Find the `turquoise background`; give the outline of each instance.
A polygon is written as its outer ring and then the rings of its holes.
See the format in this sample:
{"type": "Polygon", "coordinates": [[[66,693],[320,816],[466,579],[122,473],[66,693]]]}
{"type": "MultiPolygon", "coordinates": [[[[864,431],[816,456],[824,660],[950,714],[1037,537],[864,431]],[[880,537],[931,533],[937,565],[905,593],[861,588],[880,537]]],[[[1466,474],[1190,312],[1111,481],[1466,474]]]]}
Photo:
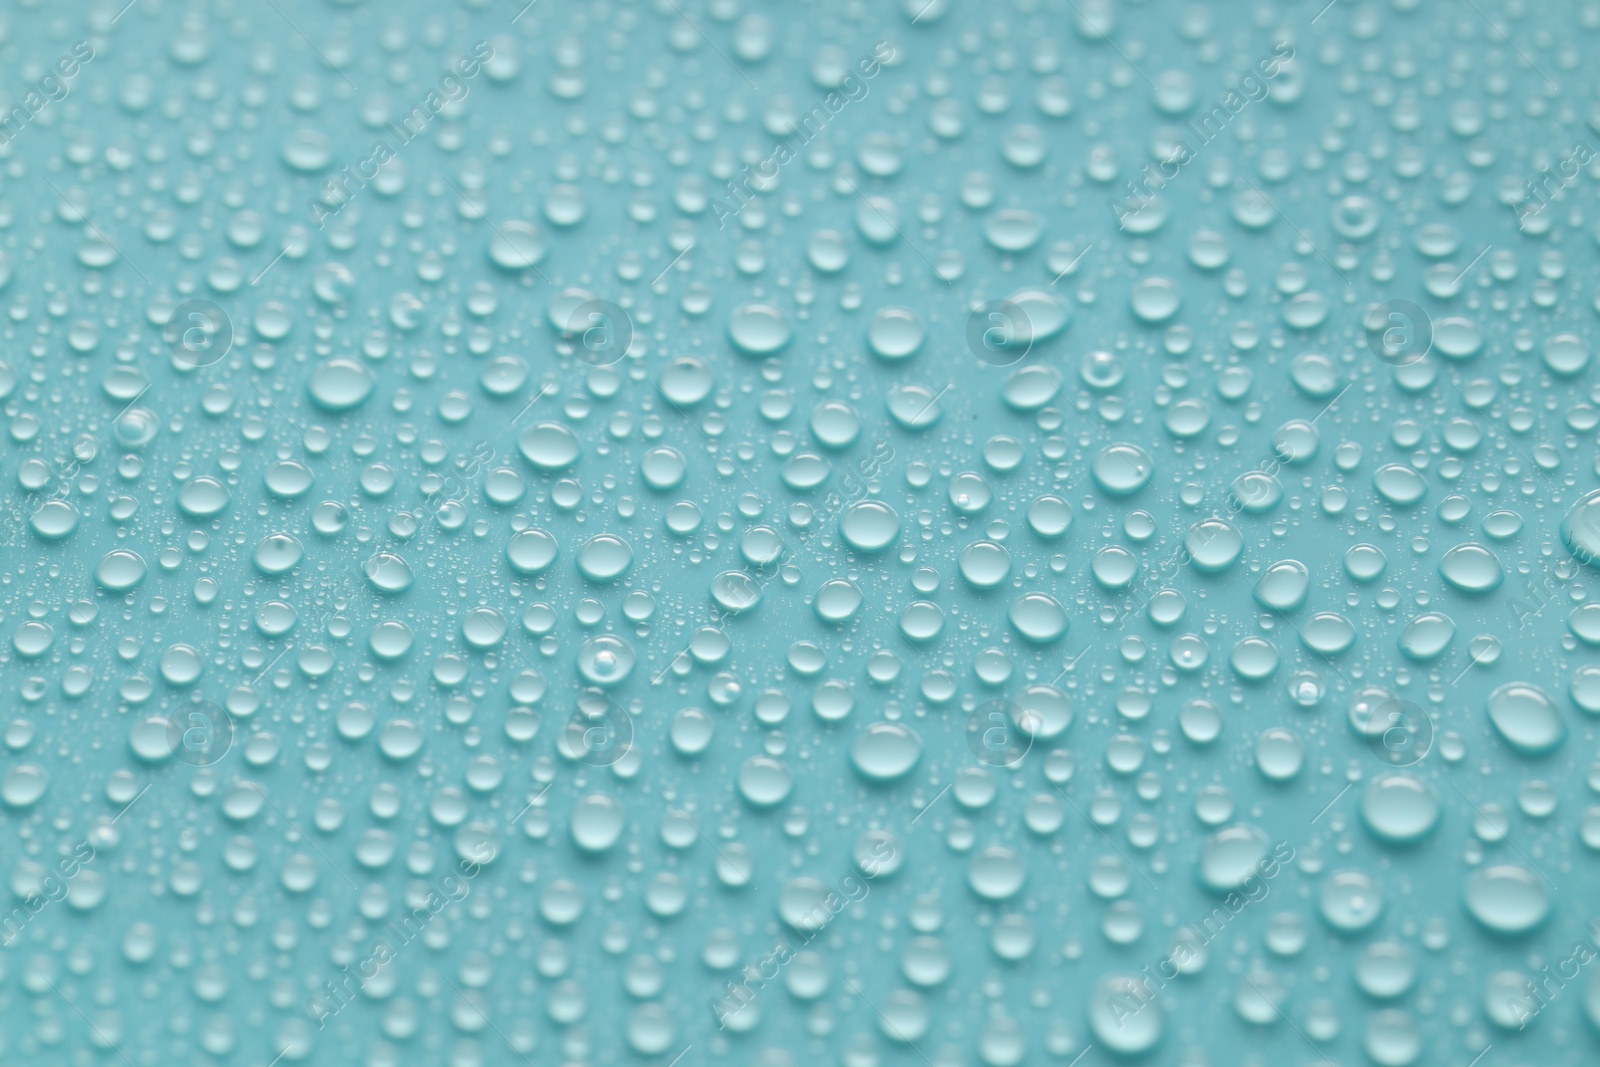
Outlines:
{"type": "Polygon", "coordinates": [[[1506,1000],[1588,938],[1600,889],[1599,634],[1592,594],[1596,474],[1594,175],[1550,176],[1594,131],[1596,5],[1402,2],[1313,4],[979,3],[138,2],[11,6],[0,17],[0,91],[30,114],[0,151],[0,388],[7,523],[0,576],[0,801],[0,1061],[37,1064],[799,1064],[1575,1064],[1600,1056],[1600,969],[1583,962],[1524,1026],[1506,1000]],[[1294,850],[1184,974],[1118,1027],[1105,982],[1156,965],[1278,843],[1294,850]],[[881,41],[890,57],[725,227],[711,207],[881,41]],[[494,55],[410,144],[385,132],[481,41],[494,55]],[[386,136],[397,159],[319,226],[308,201],[386,136]],[[1206,145],[1183,131],[1283,45],[1294,54],[1206,145]],[[1195,155],[1121,228],[1114,204],[1185,136],[1195,155]],[[385,941],[395,957],[336,1013],[314,1002],[385,941]],[[26,96],[80,40],[95,53],[52,102],[26,96]],[[1426,351],[1383,354],[1376,327],[1400,301],[1426,351]],[[748,964],[763,978],[733,1017],[713,1007],[748,964]],[[198,354],[168,320],[202,300],[198,354]],[[995,300],[1014,343],[982,348],[995,300]],[[386,924],[425,912],[412,940],[386,924]]]}

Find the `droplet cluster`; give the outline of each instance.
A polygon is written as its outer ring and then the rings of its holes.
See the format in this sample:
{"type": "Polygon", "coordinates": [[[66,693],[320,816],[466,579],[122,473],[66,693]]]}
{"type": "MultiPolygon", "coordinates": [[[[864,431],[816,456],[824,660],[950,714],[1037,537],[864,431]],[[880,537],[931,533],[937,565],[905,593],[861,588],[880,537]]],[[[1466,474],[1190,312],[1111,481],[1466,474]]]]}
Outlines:
{"type": "Polygon", "coordinates": [[[1600,1053],[1600,388],[1589,376],[1600,294],[1594,201],[1600,4],[1157,3],[1152,0],[828,0],[819,4],[298,0],[50,6],[27,0],[0,17],[0,417],[6,526],[0,564],[0,1061],[33,1063],[746,1065],[1444,1064],[1591,1063],[1600,1053]]]}

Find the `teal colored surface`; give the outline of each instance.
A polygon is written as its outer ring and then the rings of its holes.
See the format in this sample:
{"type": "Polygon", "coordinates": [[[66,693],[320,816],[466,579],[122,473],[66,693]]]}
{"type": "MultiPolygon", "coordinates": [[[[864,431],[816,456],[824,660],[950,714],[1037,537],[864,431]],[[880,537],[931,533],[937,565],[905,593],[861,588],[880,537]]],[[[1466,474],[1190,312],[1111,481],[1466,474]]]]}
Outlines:
{"type": "Polygon", "coordinates": [[[1576,3],[1169,4],[1075,0],[758,3],[136,2],[13,6],[0,15],[0,396],[5,539],[0,558],[0,1064],[731,1064],[1573,1066],[1600,1061],[1600,487],[1593,53],[1600,7],[1576,3]]]}

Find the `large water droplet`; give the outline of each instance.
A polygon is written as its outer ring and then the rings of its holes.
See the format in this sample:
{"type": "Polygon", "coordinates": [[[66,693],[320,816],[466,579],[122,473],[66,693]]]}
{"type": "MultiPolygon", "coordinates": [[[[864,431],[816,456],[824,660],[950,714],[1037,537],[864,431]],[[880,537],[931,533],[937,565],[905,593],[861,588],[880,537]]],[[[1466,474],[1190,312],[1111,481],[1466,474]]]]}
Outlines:
{"type": "Polygon", "coordinates": [[[496,224],[491,234],[488,249],[488,256],[493,263],[506,270],[517,271],[533,268],[544,259],[546,252],[544,240],[537,227],[529,222],[514,219],[502,221],[496,224]]]}
{"type": "Polygon", "coordinates": [[[1269,839],[1264,831],[1255,826],[1241,823],[1221,830],[1207,837],[1202,845],[1197,871],[1202,884],[1215,891],[1224,892],[1239,888],[1253,875],[1260,876],[1259,866],[1266,858],[1269,847],[1269,839]]]}
{"type": "Polygon", "coordinates": [[[1106,492],[1114,496],[1125,496],[1136,492],[1149,483],[1154,471],[1154,463],[1144,450],[1133,444],[1122,443],[1109,445],[1102,449],[1093,462],[1092,474],[1097,485],[1106,492]]]}
{"type": "Polygon", "coordinates": [[[871,724],[857,735],[851,747],[851,762],[864,777],[878,781],[890,781],[904,776],[914,767],[921,753],[921,741],[915,733],[903,724],[882,722],[871,724]]]}
{"type": "Polygon", "coordinates": [[[1116,1053],[1135,1055],[1152,1050],[1161,1039],[1163,1028],[1163,1012],[1151,982],[1137,975],[1108,975],[1098,982],[1089,997],[1087,1011],[1090,1028],[1100,1044],[1116,1053]]]}
{"type": "Polygon", "coordinates": [[[1529,683],[1512,682],[1495,689],[1487,699],[1487,711],[1491,722],[1502,738],[1515,749],[1528,754],[1542,754],[1560,747],[1566,739],[1567,728],[1554,701],[1539,687],[1529,683]]]}
{"type": "Polygon", "coordinates": [[[900,529],[899,516],[887,504],[876,500],[864,500],[850,505],[840,517],[840,532],[847,543],[858,551],[872,553],[883,551],[897,540],[900,529]]]}
{"type": "Polygon", "coordinates": [[[1426,782],[1407,774],[1391,773],[1375,777],[1367,788],[1362,801],[1361,812],[1364,823],[1372,833],[1381,839],[1397,843],[1410,843],[1426,837],[1437,827],[1440,816],[1440,806],[1436,792],[1426,782]]]}
{"type": "Polygon", "coordinates": [[[1440,574],[1454,587],[1464,592],[1479,593],[1491,591],[1499,586],[1503,579],[1503,570],[1497,557],[1482,545],[1467,543],[1455,547],[1446,552],[1440,563],[1440,574]]]}
{"type": "Polygon", "coordinates": [[[127,549],[116,549],[106,554],[100,561],[95,570],[95,581],[103,587],[114,592],[121,592],[134,588],[145,579],[147,568],[143,558],[137,553],[127,549]]]}
{"type": "Polygon", "coordinates": [[[729,337],[739,350],[750,355],[771,355],[781,350],[790,342],[792,330],[782,313],[775,308],[765,304],[745,304],[734,309],[729,322],[729,337]]]}
{"type": "Polygon", "coordinates": [[[1467,879],[1464,896],[1468,912],[1489,930],[1508,935],[1528,932],[1543,923],[1550,913],[1550,900],[1544,884],[1537,874],[1516,865],[1500,864],[1475,871],[1467,879]]]}
{"type": "Polygon", "coordinates": [[[313,372],[309,381],[309,392],[314,402],[323,409],[332,412],[344,412],[358,407],[365,402],[374,390],[375,381],[370,371],[360,363],[347,359],[331,359],[319,365],[313,372]]]}

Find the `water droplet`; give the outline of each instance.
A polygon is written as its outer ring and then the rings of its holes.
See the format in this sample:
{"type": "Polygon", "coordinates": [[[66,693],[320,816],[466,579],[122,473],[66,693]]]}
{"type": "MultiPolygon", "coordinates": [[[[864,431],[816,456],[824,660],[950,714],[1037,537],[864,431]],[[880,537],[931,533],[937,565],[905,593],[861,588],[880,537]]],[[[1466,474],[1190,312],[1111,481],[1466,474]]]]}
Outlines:
{"type": "Polygon", "coordinates": [[[1567,728],[1554,701],[1540,688],[1529,683],[1513,682],[1498,687],[1488,697],[1487,710],[1490,721],[1502,738],[1520,752],[1535,755],[1553,751],[1566,741],[1567,728]]]}
{"type": "Polygon", "coordinates": [[[537,468],[546,471],[558,471],[567,469],[577,463],[580,455],[578,439],[566,425],[555,422],[541,422],[530,426],[523,431],[519,439],[519,449],[524,457],[537,468]]]}
{"type": "Polygon", "coordinates": [[[913,310],[903,307],[885,307],[875,314],[868,330],[868,342],[874,354],[883,359],[891,361],[903,360],[915,354],[921,347],[925,337],[926,329],[920,317],[913,310]]]}
{"type": "Polygon", "coordinates": [[[780,351],[790,342],[792,330],[782,313],[775,308],[765,304],[745,304],[734,309],[730,318],[728,329],[730,339],[739,350],[749,355],[771,355],[780,351]]]}
{"type": "Polygon", "coordinates": [[[1491,591],[1500,585],[1504,575],[1499,559],[1488,549],[1481,545],[1466,543],[1455,547],[1446,552],[1440,563],[1440,574],[1454,587],[1464,592],[1479,593],[1491,591]]]}
{"type": "Polygon", "coordinates": [[[100,561],[95,570],[95,580],[102,587],[113,592],[123,592],[136,587],[143,581],[147,573],[147,567],[142,557],[136,552],[126,549],[116,549],[106,554],[100,561]]]}
{"type": "Polygon", "coordinates": [[[1207,837],[1202,844],[1197,873],[1203,885],[1221,894],[1242,887],[1251,876],[1260,876],[1259,867],[1266,858],[1269,850],[1269,840],[1265,832],[1255,826],[1241,823],[1221,830],[1207,837]]]}
{"type": "Polygon", "coordinates": [[[309,385],[310,396],[318,406],[330,412],[345,412],[361,406],[371,395],[375,387],[375,381],[370,371],[360,363],[346,359],[331,359],[321,364],[313,371],[309,385]]]}
{"type": "Polygon", "coordinates": [[[1031,642],[1038,644],[1052,643],[1059,640],[1065,635],[1068,625],[1066,612],[1059,602],[1047,593],[1027,593],[1013,602],[1008,612],[1008,618],[1019,634],[1031,642]]]}
{"type": "Polygon", "coordinates": [[[1454,622],[1446,615],[1436,612],[1427,612],[1417,616],[1408,623],[1399,640],[1399,646],[1402,652],[1410,658],[1422,662],[1432,661],[1444,652],[1455,635],[1456,629],[1454,622]]]}
{"type": "Polygon", "coordinates": [[[1366,929],[1376,922],[1383,910],[1383,897],[1378,883],[1363,870],[1340,870],[1329,874],[1324,880],[1319,898],[1319,908],[1324,919],[1337,930],[1351,934],[1366,929]]]}
{"type": "Polygon", "coordinates": [[[891,781],[905,776],[916,765],[921,753],[920,737],[901,723],[873,723],[858,733],[851,747],[851,760],[856,770],[869,779],[877,781],[891,781]]]}
{"type": "Polygon", "coordinates": [[[1163,1032],[1163,1010],[1147,980],[1135,975],[1108,975],[1099,980],[1088,1000],[1088,1018],[1090,1027],[1100,1045],[1116,1053],[1131,1055],[1144,1053],[1154,1048],[1160,1040],[1163,1032]]]}
{"type": "Polygon", "coordinates": [[[897,513],[885,503],[874,500],[863,500],[850,505],[840,517],[840,532],[847,543],[858,551],[872,553],[883,551],[896,541],[900,531],[900,522],[897,513]]]}
{"type": "Polygon", "coordinates": [[[1430,785],[1410,775],[1399,773],[1390,773],[1375,777],[1369,784],[1364,795],[1361,808],[1362,820],[1372,833],[1382,840],[1397,843],[1408,843],[1420,840],[1432,833],[1440,820],[1440,804],[1436,793],[1430,785]]]}
{"type": "Polygon", "coordinates": [[[1526,933],[1544,922],[1550,911],[1550,901],[1542,881],[1532,872],[1516,865],[1502,864],[1484,868],[1474,872],[1467,878],[1464,897],[1468,912],[1486,928],[1496,933],[1510,935],[1526,933]]]}
{"type": "Polygon", "coordinates": [[[1148,484],[1154,472],[1154,465],[1149,455],[1136,445],[1123,443],[1105,446],[1093,461],[1092,472],[1096,484],[1107,493],[1119,497],[1133,494],[1148,484]]]}
{"type": "Polygon", "coordinates": [[[1218,518],[1211,518],[1200,521],[1189,528],[1185,536],[1185,546],[1191,565],[1203,572],[1214,573],[1226,570],[1238,561],[1243,550],[1243,538],[1237,528],[1225,520],[1218,518]]]}
{"type": "Polygon", "coordinates": [[[546,256],[546,248],[542,235],[534,224],[523,220],[513,219],[498,222],[492,230],[488,247],[488,256],[494,264],[508,271],[520,271],[536,267],[546,256]]]}
{"type": "Polygon", "coordinates": [[[614,581],[626,573],[632,565],[634,556],[631,545],[619,536],[611,534],[600,534],[587,540],[580,549],[578,556],[578,566],[583,575],[593,581],[602,582],[614,581]]]}

